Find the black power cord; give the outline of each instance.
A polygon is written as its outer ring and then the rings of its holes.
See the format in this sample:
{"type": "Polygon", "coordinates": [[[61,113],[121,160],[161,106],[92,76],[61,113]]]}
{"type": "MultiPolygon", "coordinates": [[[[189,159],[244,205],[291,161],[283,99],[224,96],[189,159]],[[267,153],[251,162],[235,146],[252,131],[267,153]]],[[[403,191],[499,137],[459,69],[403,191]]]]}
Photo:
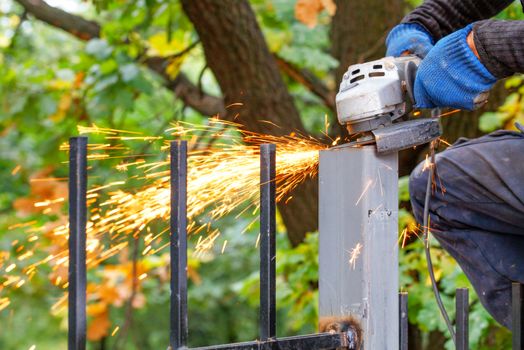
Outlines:
{"type": "Polygon", "coordinates": [[[441,298],[438,288],[435,276],[430,252],[429,237],[429,202],[431,195],[431,186],[434,179],[436,162],[435,164],[435,151],[436,141],[432,141],[430,144],[430,153],[431,163],[428,170],[429,170],[425,196],[423,216],[423,230],[426,260],[433,291],[441,314],[451,335],[453,342],[456,347],[456,338],[455,331],[441,298]]]}

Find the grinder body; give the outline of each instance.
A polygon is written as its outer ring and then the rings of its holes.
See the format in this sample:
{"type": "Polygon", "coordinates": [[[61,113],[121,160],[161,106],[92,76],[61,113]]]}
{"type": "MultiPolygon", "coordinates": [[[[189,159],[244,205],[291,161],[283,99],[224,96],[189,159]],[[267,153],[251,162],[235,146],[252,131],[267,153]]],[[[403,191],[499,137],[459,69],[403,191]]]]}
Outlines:
{"type": "Polygon", "coordinates": [[[415,56],[406,56],[402,57],[386,57],[378,60],[350,66],[344,75],[336,98],[337,114],[339,123],[345,126],[356,145],[375,143],[379,153],[390,153],[428,142],[441,135],[439,122],[435,119],[419,119],[406,121],[401,118],[411,111],[415,101],[413,97],[413,85],[420,59],[415,56]]]}

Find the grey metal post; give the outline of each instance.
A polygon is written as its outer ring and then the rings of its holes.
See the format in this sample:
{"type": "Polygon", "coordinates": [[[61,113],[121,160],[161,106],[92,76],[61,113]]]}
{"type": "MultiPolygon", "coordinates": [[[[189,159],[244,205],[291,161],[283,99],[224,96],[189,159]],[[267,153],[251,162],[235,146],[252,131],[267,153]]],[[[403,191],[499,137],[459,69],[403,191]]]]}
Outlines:
{"type": "Polygon", "coordinates": [[[320,152],[319,187],[319,230],[320,234],[319,271],[319,304],[320,317],[329,316],[353,316],[360,320],[364,331],[363,340],[363,349],[376,350],[399,349],[398,246],[398,157],[396,153],[385,155],[377,155],[374,145],[358,148],[341,146],[320,152]]]}

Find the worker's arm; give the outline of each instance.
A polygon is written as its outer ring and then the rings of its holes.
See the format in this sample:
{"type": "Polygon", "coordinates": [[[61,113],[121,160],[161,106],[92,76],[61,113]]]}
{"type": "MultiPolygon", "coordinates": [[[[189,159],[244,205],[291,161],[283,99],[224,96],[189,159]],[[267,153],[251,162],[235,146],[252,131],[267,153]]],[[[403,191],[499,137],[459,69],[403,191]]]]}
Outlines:
{"type": "Polygon", "coordinates": [[[471,110],[483,104],[487,99],[487,93],[496,81],[512,74],[524,72],[524,21],[502,21],[488,20],[471,24],[439,40],[419,66],[415,82],[414,93],[417,107],[423,108],[444,107],[452,107],[471,110]]]}
{"type": "Polygon", "coordinates": [[[420,25],[426,29],[431,35],[435,42],[448,35],[472,23],[493,17],[513,2],[512,0],[428,0],[408,14],[402,21],[402,23],[415,23],[420,25]]]}
{"type": "Polygon", "coordinates": [[[489,91],[497,79],[478,58],[475,53],[473,25],[470,25],[445,37],[438,41],[419,66],[414,86],[415,107],[422,108],[449,107],[472,110],[485,103],[489,91]]]}
{"type": "Polygon", "coordinates": [[[480,60],[486,67],[496,78],[501,79],[516,73],[524,73],[524,21],[483,20],[478,22],[473,25],[473,36],[474,48],[478,53],[480,60]]]}
{"type": "Polygon", "coordinates": [[[422,58],[424,58],[435,43],[443,37],[474,22],[492,17],[513,2],[510,0],[427,0],[404,18],[401,24],[397,25],[389,34],[386,40],[387,52],[387,56],[400,56],[407,53],[414,54],[422,58]]]}
{"type": "Polygon", "coordinates": [[[487,19],[497,14],[514,1],[506,0],[427,0],[403,19],[401,25],[418,25],[424,28],[431,36],[435,42],[457,30],[461,29],[470,24],[476,22],[473,27],[475,45],[481,61],[496,78],[503,78],[518,72],[524,72],[524,21],[504,21],[487,19]]]}

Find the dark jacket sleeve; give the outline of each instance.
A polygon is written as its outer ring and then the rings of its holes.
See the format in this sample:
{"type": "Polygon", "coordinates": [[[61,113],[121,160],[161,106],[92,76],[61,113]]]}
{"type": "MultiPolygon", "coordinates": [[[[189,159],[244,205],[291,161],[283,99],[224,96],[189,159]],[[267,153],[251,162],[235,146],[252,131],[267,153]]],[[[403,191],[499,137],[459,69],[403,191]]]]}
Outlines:
{"type": "Polygon", "coordinates": [[[511,4],[513,0],[427,0],[420,6],[407,15],[401,22],[406,23],[417,23],[423,26],[433,37],[436,42],[443,37],[474,22],[478,22],[474,26],[474,41],[481,61],[496,78],[503,78],[516,73],[524,73],[524,21],[506,21],[489,19],[511,4]]]}
{"type": "Polygon", "coordinates": [[[473,28],[475,46],[479,54],[481,61],[492,74],[498,78],[503,78],[511,75],[515,73],[524,73],[524,21],[512,20],[514,21],[492,20],[484,20],[475,24],[473,28]]]}
{"type": "Polygon", "coordinates": [[[497,14],[512,3],[512,0],[428,0],[407,15],[402,21],[404,23],[417,23],[426,28],[436,41],[449,34],[474,22],[490,18],[497,14]]]}

